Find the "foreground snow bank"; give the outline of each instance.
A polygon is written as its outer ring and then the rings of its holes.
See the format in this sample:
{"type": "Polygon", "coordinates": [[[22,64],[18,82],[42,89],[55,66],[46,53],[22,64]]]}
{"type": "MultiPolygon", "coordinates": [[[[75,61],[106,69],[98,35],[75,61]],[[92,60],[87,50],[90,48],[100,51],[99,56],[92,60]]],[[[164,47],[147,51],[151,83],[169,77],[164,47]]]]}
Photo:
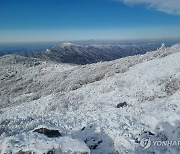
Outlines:
{"type": "Polygon", "coordinates": [[[43,135],[37,134],[39,133],[30,132],[29,133],[25,133],[16,135],[15,136],[7,137],[1,144],[1,154],[10,153],[33,153],[40,154],[44,153],[63,154],[75,154],[73,153],[82,154],[88,154],[91,152],[90,151],[86,144],[82,141],[77,139],[73,139],[69,137],[49,138],[43,135]]]}

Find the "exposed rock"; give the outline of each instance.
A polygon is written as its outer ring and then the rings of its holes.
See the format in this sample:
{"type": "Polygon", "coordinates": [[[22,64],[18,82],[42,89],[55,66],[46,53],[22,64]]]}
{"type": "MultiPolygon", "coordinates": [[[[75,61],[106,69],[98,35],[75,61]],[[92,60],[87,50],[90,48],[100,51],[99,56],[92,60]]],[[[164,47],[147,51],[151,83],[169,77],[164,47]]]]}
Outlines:
{"type": "Polygon", "coordinates": [[[97,148],[103,141],[98,141],[98,142],[91,146],[90,145],[90,149],[94,149],[93,150],[97,148]]]}
{"type": "Polygon", "coordinates": [[[38,128],[40,129],[35,129],[34,132],[39,132],[37,133],[43,134],[48,137],[49,137],[49,138],[62,136],[62,134],[57,130],[52,130],[45,128],[38,128]]]}
{"type": "Polygon", "coordinates": [[[117,104],[117,108],[125,107],[129,105],[125,102],[117,104]]]}
{"type": "Polygon", "coordinates": [[[155,135],[155,134],[149,131],[145,131],[144,133],[146,133],[150,135],[155,135]]]}
{"type": "Polygon", "coordinates": [[[49,151],[45,154],[55,154],[55,150],[53,149],[49,151]]]}
{"type": "Polygon", "coordinates": [[[24,151],[21,150],[15,154],[35,154],[35,152],[31,151],[24,151]]]}
{"type": "Polygon", "coordinates": [[[84,127],[80,130],[82,131],[86,128],[84,127]]]}

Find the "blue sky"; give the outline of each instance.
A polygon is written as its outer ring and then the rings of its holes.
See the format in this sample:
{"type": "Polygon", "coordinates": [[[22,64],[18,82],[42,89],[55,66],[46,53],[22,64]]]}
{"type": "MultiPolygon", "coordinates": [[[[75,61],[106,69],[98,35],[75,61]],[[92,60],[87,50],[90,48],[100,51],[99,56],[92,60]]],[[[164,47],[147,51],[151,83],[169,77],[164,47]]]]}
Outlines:
{"type": "Polygon", "coordinates": [[[0,0],[0,42],[20,42],[53,41],[99,39],[146,39],[169,38],[176,38],[180,37],[180,4],[179,0],[170,0],[0,0]]]}

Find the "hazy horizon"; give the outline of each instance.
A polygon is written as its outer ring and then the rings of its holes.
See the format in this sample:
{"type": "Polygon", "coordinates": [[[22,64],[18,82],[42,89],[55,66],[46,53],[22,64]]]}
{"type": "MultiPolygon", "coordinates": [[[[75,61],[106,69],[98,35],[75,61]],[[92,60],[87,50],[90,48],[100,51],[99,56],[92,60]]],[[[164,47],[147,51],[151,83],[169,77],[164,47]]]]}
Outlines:
{"type": "Polygon", "coordinates": [[[60,45],[60,44],[69,42],[70,43],[77,45],[91,45],[95,44],[108,45],[145,45],[152,44],[159,45],[163,43],[164,43],[169,46],[180,42],[180,38],[174,39],[169,39],[166,38],[162,39],[136,39],[112,40],[106,39],[102,40],[98,39],[80,40],[73,40],[59,41],[55,41],[37,42],[0,42],[0,52],[5,51],[31,50],[35,49],[37,50],[41,50],[52,47],[56,45],[60,45]]]}
{"type": "Polygon", "coordinates": [[[180,2],[173,0],[169,2],[161,0],[157,1],[153,0],[144,1],[146,0],[75,0],[77,1],[69,0],[60,0],[62,1],[54,0],[50,1],[46,0],[38,0],[40,1],[33,0],[29,1],[19,0],[0,0],[0,18],[1,22],[0,27],[0,42],[4,43],[15,42],[45,42],[64,41],[87,40],[91,39],[96,40],[125,40],[148,39],[158,39],[167,38],[169,39],[180,38],[180,2]]]}

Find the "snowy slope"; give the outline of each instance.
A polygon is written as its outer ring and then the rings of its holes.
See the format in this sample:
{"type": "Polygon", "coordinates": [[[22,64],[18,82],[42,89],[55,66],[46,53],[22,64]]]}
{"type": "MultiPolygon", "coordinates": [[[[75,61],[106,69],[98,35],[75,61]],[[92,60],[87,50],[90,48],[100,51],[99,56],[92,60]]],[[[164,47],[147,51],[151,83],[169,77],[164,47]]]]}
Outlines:
{"type": "MultiPolygon", "coordinates": [[[[105,153],[131,153],[136,154],[152,152],[159,153],[176,153],[180,150],[178,146],[171,147],[169,146],[152,146],[144,151],[140,144],[140,140],[145,137],[149,137],[152,141],[161,140],[178,140],[180,137],[180,113],[180,106],[179,102],[180,98],[180,45],[178,44],[169,48],[165,48],[142,55],[138,55],[124,58],[108,62],[104,62],[80,66],[81,65],[72,65],[47,62],[37,59],[30,59],[19,56],[8,55],[0,58],[0,92],[0,126],[0,149],[1,153],[9,150],[7,145],[10,145],[10,150],[16,147],[16,150],[22,150],[18,147],[26,147],[28,140],[24,140],[23,146],[20,142],[29,135],[29,141],[36,140],[37,144],[41,144],[37,140],[41,140],[43,144],[49,141],[40,137],[33,139],[35,137],[32,131],[40,125],[44,125],[57,128],[62,133],[64,137],[70,137],[84,141],[91,151],[92,154],[105,153]],[[117,108],[117,104],[125,102],[123,107],[117,108]]],[[[55,147],[59,141],[64,139],[54,139],[49,144],[55,147]]]]}

